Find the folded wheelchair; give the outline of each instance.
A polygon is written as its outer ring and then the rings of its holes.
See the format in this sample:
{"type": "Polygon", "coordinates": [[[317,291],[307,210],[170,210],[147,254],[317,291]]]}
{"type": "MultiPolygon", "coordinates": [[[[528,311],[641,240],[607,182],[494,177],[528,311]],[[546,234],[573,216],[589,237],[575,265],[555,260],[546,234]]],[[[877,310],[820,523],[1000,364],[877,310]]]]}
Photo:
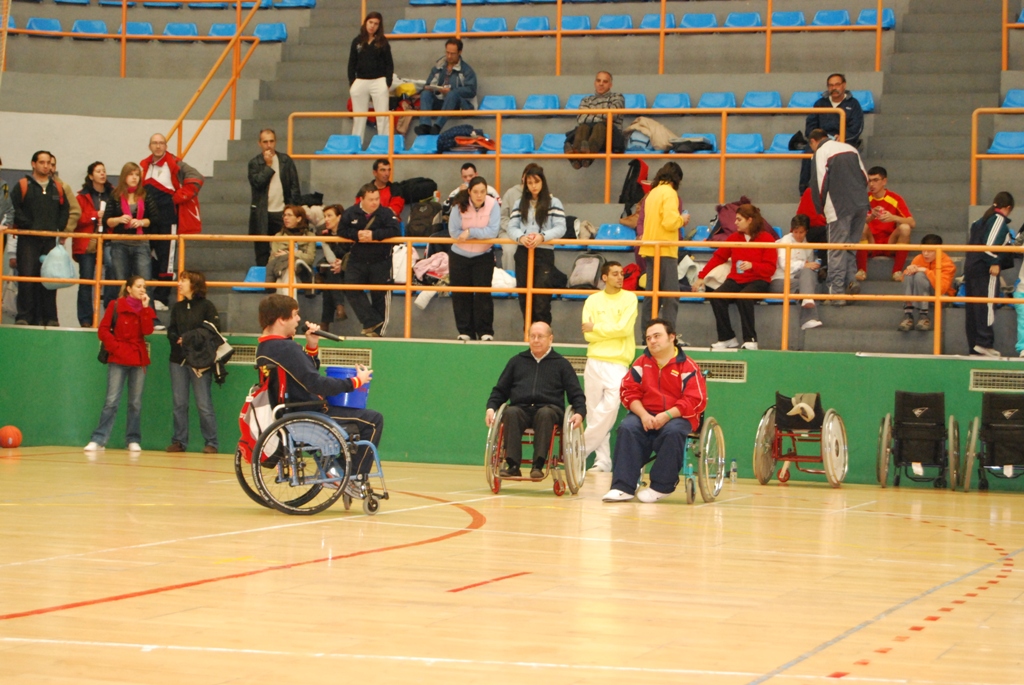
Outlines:
{"type": "MultiPolygon", "coordinates": [[[[570,408],[566,409],[562,427],[554,427],[549,451],[545,464],[545,473],[542,478],[534,479],[528,476],[500,477],[500,470],[505,461],[507,438],[503,417],[506,405],[502,404],[496,412],[488,433],[484,456],[485,476],[492,493],[498,494],[503,480],[540,482],[550,474],[553,480],[553,492],[560,497],[568,490],[571,494],[577,494],[584,482],[586,474],[586,457],[583,436],[583,427],[573,428],[571,422],[573,412],[570,408]]],[[[528,428],[522,438],[523,445],[532,445],[534,430],[528,428]]]]}
{"type": "Polygon", "coordinates": [[[966,456],[962,477],[962,490],[969,493],[971,486],[972,474],[976,465],[978,474],[978,489],[986,492],[989,488],[988,477],[1009,479],[1024,476],[1024,394],[984,393],[982,400],[982,415],[973,419],[968,435],[966,456]]]}
{"type": "Polygon", "coordinates": [[[765,410],[758,425],[753,454],[753,464],[755,476],[760,484],[765,485],[772,479],[777,463],[782,462],[777,478],[782,484],[790,479],[789,469],[792,464],[801,472],[813,474],[824,474],[832,487],[839,487],[846,477],[848,466],[848,443],[844,424],[839,414],[833,408],[823,412],[820,397],[816,392],[788,397],[776,392],[775,404],[765,410]],[[819,444],[818,454],[800,454],[800,444],[819,444]],[[807,468],[802,464],[821,464],[822,468],[807,468]]]}
{"type": "Polygon", "coordinates": [[[877,480],[883,488],[887,486],[890,467],[894,474],[892,483],[897,488],[904,476],[915,482],[932,482],[935,488],[956,488],[959,463],[959,426],[954,416],[945,417],[944,393],[917,393],[896,391],[894,414],[887,413],[882,420],[879,431],[877,458],[877,480]]]}

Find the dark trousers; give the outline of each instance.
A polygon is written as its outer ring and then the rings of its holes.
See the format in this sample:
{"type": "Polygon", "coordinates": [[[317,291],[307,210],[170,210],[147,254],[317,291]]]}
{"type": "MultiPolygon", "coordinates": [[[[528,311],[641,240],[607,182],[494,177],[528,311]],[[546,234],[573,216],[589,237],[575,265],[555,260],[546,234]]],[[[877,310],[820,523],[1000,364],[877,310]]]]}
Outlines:
{"type": "MultiPolygon", "coordinates": [[[[154,280],[176,282],[177,262],[177,242],[166,240],[150,240],[152,252],[152,263],[151,270],[154,280]]],[[[171,287],[158,287],[154,289],[153,299],[167,305],[171,296],[171,287]]],[[[154,233],[161,235],[169,235],[173,232],[170,226],[166,230],[160,226],[154,233]]]]}
{"type": "MultiPolygon", "coordinates": [[[[460,335],[467,335],[472,339],[477,339],[483,335],[493,335],[493,301],[491,293],[474,293],[452,292],[451,296],[456,325],[460,335]]],[[[476,257],[466,257],[452,251],[449,258],[450,282],[451,286],[462,286],[491,287],[494,265],[494,257],[492,252],[488,251],[476,257]]]]}
{"type": "MultiPolygon", "coordinates": [[[[345,292],[341,290],[321,290],[322,296],[322,307],[321,322],[326,323],[330,323],[334,321],[336,312],[336,305],[345,305],[345,292]]],[[[327,284],[343,284],[345,281],[345,271],[335,274],[334,272],[322,270],[323,278],[323,282],[327,284]]]]}
{"type": "MultiPolygon", "coordinates": [[[[348,299],[364,329],[381,326],[379,333],[383,336],[388,323],[391,295],[391,291],[374,290],[370,291],[348,291],[348,299]]],[[[391,259],[375,262],[360,262],[350,259],[346,269],[345,284],[378,285],[388,284],[391,280],[391,259]]]]}
{"type": "MultiPolygon", "coordinates": [[[[56,298],[56,291],[46,289],[42,283],[21,282],[18,289],[16,321],[24,321],[31,325],[39,326],[52,324],[58,321],[56,298]]],[[[40,257],[49,253],[56,243],[54,238],[31,236],[20,236],[17,244],[16,253],[18,276],[39,277],[41,269],[40,257]]]]}
{"type": "MultiPolygon", "coordinates": [[[[263,234],[259,234],[255,229],[255,227],[251,225],[250,235],[266,235],[270,236],[275,235],[281,231],[283,227],[283,212],[268,212],[267,233],[263,234]]],[[[270,243],[265,241],[254,241],[255,262],[256,266],[266,266],[269,259],[270,251],[270,243]]]]}
{"type": "MultiPolygon", "coordinates": [[[[382,414],[374,410],[331,406],[328,413],[331,417],[336,419],[347,432],[352,433],[358,431],[359,439],[367,441],[378,447],[382,436],[384,420],[382,414]]],[[[366,474],[370,472],[374,464],[369,448],[361,445],[352,457],[352,474],[366,474]]]]}
{"type": "Polygon", "coordinates": [[[686,438],[693,428],[687,419],[677,418],[671,420],[658,430],[646,431],[639,417],[630,411],[618,426],[613,461],[613,479],[611,488],[634,494],[643,468],[653,458],[654,464],[650,470],[651,488],[658,492],[668,494],[675,490],[685,453],[686,438]]]}
{"type": "MultiPolygon", "coordinates": [[[[551,272],[554,268],[554,251],[547,249],[534,249],[534,284],[538,287],[549,287],[540,274],[551,272]]],[[[533,295],[532,322],[540,322],[551,323],[551,295],[541,295],[533,295]]],[[[517,247],[514,257],[517,287],[521,288],[526,287],[528,251],[525,247],[517,247]]],[[[526,295],[520,293],[518,297],[521,311],[525,318],[526,304],[526,295]]]]}
{"type": "MultiPolygon", "coordinates": [[[[716,322],[718,341],[727,341],[736,337],[730,320],[728,309],[729,305],[735,303],[740,315],[742,336],[744,342],[757,342],[754,309],[756,301],[748,299],[712,299],[711,303],[716,322]]],[[[770,283],[759,280],[744,284],[728,279],[714,292],[722,293],[737,292],[759,292],[764,293],[769,291],[770,283]]]]}
{"type": "MultiPolygon", "coordinates": [[[[679,292],[680,288],[678,277],[678,266],[677,257],[660,257],[659,290],[679,292]]],[[[657,316],[671,322],[675,327],[679,303],[677,297],[663,296],[659,298],[659,312],[657,316]]],[[[645,331],[648,323],[652,317],[653,299],[649,296],[644,298],[641,308],[641,332],[645,331]]],[[[653,283],[654,257],[643,257],[648,285],[653,283]]]]}
{"type": "MultiPolygon", "coordinates": [[[[995,348],[994,330],[989,321],[989,316],[994,310],[994,305],[986,303],[966,303],[965,308],[965,327],[969,354],[973,354],[975,345],[987,348],[995,348]]],[[[965,272],[964,284],[966,297],[995,297],[998,291],[999,277],[990,275],[986,266],[982,264],[980,268],[973,268],[965,272]]]]}
{"type": "Polygon", "coordinates": [[[510,467],[519,467],[522,461],[522,436],[526,429],[530,428],[534,430],[533,447],[534,451],[533,468],[543,469],[551,448],[552,431],[556,426],[560,426],[564,418],[564,408],[551,405],[506,405],[503,415],[505,430],[505,447],[506,461],[510,467]]]}
{"type": "MultiPolygon", "coordinates": [[[[79,283],[77,297],[77,317],[81,327],[89,327],[93,326],[94,304],[94,286],[79,283]]],[[[96,265],[96,253],[83,253],[74,256],[79,266],[79,278],[86,279],[91,279],[95,277],[96,265]]]]}

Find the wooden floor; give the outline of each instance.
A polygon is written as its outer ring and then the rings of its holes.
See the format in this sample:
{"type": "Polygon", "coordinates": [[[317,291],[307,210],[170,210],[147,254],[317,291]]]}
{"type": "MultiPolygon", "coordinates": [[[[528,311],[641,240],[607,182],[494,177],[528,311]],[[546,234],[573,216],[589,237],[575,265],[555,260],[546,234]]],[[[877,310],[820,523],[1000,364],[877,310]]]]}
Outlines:
{"type": "Polygon", "coordinates": [[[717,503],[688,506],[679,494],[656,504],[602,504],[610,474],[590,475],[580,496],[554,497],[549,484],[508,484],[497,497],[485,489],[482,468],[385,463],[392,495],[375,517],[337,507],[315,517],[293,517],[260,508],[245,498],[235,481],[230,456],[143,454],[135,460],[115,449],[90,462],[78,449],[34,448],[0,452],[0,684],[67,683],[211,684],[216,683],[711,683],[1021,683],[1024,574],[1015,572],[1015,559],[1024,547],[1024,508],[1019,494],[794,484],[727,483],[717,503]]]}

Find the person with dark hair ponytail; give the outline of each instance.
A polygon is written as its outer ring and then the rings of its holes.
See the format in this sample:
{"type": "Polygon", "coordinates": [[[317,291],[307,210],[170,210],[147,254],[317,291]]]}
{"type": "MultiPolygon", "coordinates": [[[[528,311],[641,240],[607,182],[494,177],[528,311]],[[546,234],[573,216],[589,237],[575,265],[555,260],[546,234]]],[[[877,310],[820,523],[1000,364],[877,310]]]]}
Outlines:
{"type": "MultiPolygon", "coordinates": [[[[449,234],[458,241],[451,246],[449,266],[450,272],[450,285],[457,286],[491,287],[495,262],[491,244],[483,241],[496,238],[500,229],[500,208],[496,199],[488,195],[486,179],[478,175],[470,181],[467,189],[457,194],[449,222],[449,234]]],[[[480,340],[492,342],[494,333],[493,322],[493,301],[491,293],[452,292],[451,297],[460,341],[480,340]]]]}
{"type": "MultiPolygon", "coordinates": [[[[385,116],[389,109],[389,90],[393,79],[394,67],[390,46],[384,34],[383,19],[379,12],[369,12],[364,20],[358,36],[352,41],[348,65],[349,93],[353,112],[367,112],[371,98],[375,112],[381,115],[376,117],[378,135],[387,135],[389,131],[389,119],[385,116]]],[[[352,133],[362,139],[366,125],[366,117],[353,117],[352,133]]]]}
{"type": "MultiPolygon", "coordinates": [[[[518,243],[514,257],[516,268],[517,287],[526,288],[529,250],[534,250],[534,286],[543,288],[552,287],[550,276],[555,271],[553,246],[546,243],[551,240],[562,238],[566,231],[565,213],[561,202],[550,193],[543,168],[538,165],[524,172],[524,192],[518,206],[512,210],[507,229],[509,238],[518,243]]],[[[551,324],[551,295],[533,295],[532,321],[551,324]]],[[[526,295],[519,294],[520,308],[525,317],[526,295]]]]}
{"type": "MultiPolygon", "coordinates": [[[[96,161],[89,165],[83,186],[76,198],[82,211],[77,223],[76,232],[83,233],[95,233],[104,231],[103,217],[111,200],[112,185],[108,182],[105,166],[102,162],[96,161]]],[[[72,253],[79,266],[79,277],[83,279],[91,279],[95,277],[97,243],[96,239],[76,238],[72,240],[72,253]]],[[[93,326],[94,308],[93,303],[94,295],[92,285],[79,284],[78,288],[77,303],[77,317],[81,327],[86,328],[93,326]]],[[[104,264],[109,264],[109,243],[105,243],[104,264]]]]}
{"type": "MultiPolygon", "coordinates": [[[[1010,244],[1009,216],[1014,206],[1014,197],[1009,193],[1004,191],[998,193],[982,217],[970,226],[968,244],[994,247],[1010,244]]],[[[965,259],[964,272],[965,291],[968,297],[996,297],[998,293],[1001,253],[987,252],[968,252],[965,259]]],[[[993,325],[994,321],[994,303],[966,303],[965,322],[969,354],[994,357],[1002,356],[995,346],[993,325]]]]}

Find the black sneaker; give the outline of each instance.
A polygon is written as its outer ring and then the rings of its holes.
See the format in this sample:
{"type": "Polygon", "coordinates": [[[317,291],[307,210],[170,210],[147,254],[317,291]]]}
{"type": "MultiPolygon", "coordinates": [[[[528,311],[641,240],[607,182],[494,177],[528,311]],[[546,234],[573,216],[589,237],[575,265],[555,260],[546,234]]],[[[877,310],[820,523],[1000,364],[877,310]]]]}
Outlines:
{"type": "Polygon", "coordinates": [[[441,126],[436,124],[431,126],[430,131],[429,133],[433,135],[439,135],[441,131],[441,126]]]}
{"type": "Polygon", "coordinates": [[[414,133],[417,135],[426,135],[430,134],[430,125],[419,124],[414,129],[414,133]]]}
{"type": "Polygon", "coordinates": [[[499,470],[499,476],[503,478],[521,477],[521,469],[519,465],[513,465],[509,464],[499,470]]]}
{"type": "Polygon", "coordinates": [[[537,480],[544,479],[545,475],[543,470],[539,468],[532,468],[530,475],[531,479],[537,480]]]}

